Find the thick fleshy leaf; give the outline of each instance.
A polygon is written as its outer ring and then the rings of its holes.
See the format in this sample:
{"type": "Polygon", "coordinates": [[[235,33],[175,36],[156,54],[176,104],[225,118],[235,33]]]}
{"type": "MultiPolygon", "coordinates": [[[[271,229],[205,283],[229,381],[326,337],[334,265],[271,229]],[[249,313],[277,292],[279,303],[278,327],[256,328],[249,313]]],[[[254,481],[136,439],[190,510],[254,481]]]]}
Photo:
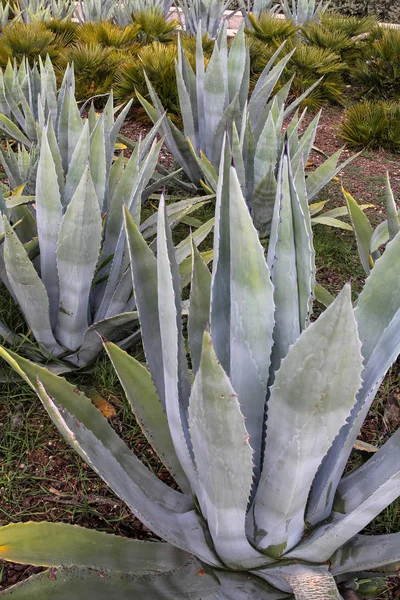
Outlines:
{"type": "Polygon", "coordinates": [[[200,366],[195,378],[189,403],[189,419],[190,433],[200,482],[198,499],[212,537],[216,552],[227,566],[233,569],[239,569],[258,566],[268,563],[268,559],[252,548],[247,540],[245,530],[245,518],[252,485],[252,450],[237,395],[216,356],[209,333],[204,332],[200,366]]]}
{"type": "Polygon", "coordinates": [[[313,597],[316,600],[343,600],[340,594],[335,581],[327,566],[294,564],[289,563],[276,566],[259,571],[259,576],[264,578],[270,584],[275,585],[281,589],[287,587],[294,595],[294,600],[311,600],[313,597]]]}
{"type": "Polygon", "coordinates": [[[220,590],[213,596],[211,596],[209,600],[244,600],[281,600],[288,599],[292,596],[285,593],[274,588],[260,578],[248,572],[242,573],[236,573],[232,571],[221,571],[216,572],[221,585],[220,590]]]}
{"type": "Polygon", "coordinates": [[[8,561],[39,566],[54,567],[82,567],[96,569],[103,569],[134,574],[168,571],[183,565],[190,556],[167,543],[151,543],[122,537],[64,523],[38,522],[28,522],[7,525],[0,529],[0,558],[8,561]]]}
{"type": "Polygon", "coordinates": [[[332,155],[311,173],[307,177],[307,194],[310,201],[317,195],[319,191],[341,171],[353,160],[360,154],[356,154],[350,157],[342,163],[337,166],[337,162],[341,154],[342,150],[339,150],[332,155]]]}
{"type": "Polygon", "coordinates": [[[146,598],[146,600],[200,600],[215,592],[219,586],[217,579],[206,571],[196,559],[192,558],[182,566],[169,572],[149,575],[135,576],[123,573],[109,573],[101,571],[74,568],[70,569],[64,568],[44,572],[34,576],[17,585],[10,588],[3,593],[6,598],[10,597],[14,600],[31,600],[33,596],[38,597],[42,600],[75,600],[80,597],[89,600],[108,600],[118,594],[118,600],[132,600],[132,598],[146,598]]]}
{"type": "Polygon", "coordinates": [[[368,219],[355,200],[347,191],[343,189],[343,193],[345,197],[349,213],[355,234],[357,243],[358,250],[361,262],[366,273],[368,275],[373,265],[373,260],[369,251],[371,238],[373,233],[373,229],[368,219]]]}
{"type": "Polygon", "coordinates": [[[48,140],[46,130],[42,136],[41,148],[36,181],[36,217],[40,255],[40,269],[42,281],[46,289],[49,300],[50,314],[50,320],[53,328],[56,324],[58,315],[59,293],[59,284],[56,252],[60,225],[62,218],[62,209],[61,198],[56,168],[48,140]]]}
{"type": "Polygon", "coordinates": [[[314,283],[314,255],[310,232],[309,216],[305,189],[301,189],[302,181],[296,179],[298,190],[296,189],[290,163],[288,146],[285,146],[281,159],[278,176],[277,194],[271,228],[271,234],[268,249],[267,261],[271,272],[272,281],[275,287],[274,296],[276,308],[275,315],[274,344],[272,355],[272,365],[273,371],[278,370],[281,359],[286,355],[289,348],[296,340],[307,325],[314,283]]]}
{"type": "Polygon", "coordinates": [[[136,516],[157,535],[181,549],[193,553],[209,564],[216,566],[221,565],[205,539],[202,520],[193,508],[192,500],[167,486],[144,466],[141,462],[119,437],[98,409],[74,386],[46,370],[0,347],[0,354],[35,390],[55,424],[64,437],[81,456],[129,507],[136,516]]]}
{"type": "Polygon", "coordinates": [[[253,508],[255,527],[254,536],[258,546],[274,556],[282,554],[297,544],[305,531],[304,516],[307,499],[313,480],[322,460],[354,406],[356,393],[361,384],[362,361],[356,323],[352,307],[350,288],[346,287],[315,323],[309,326],[290,349],[277,373],[268,404],[267,430],[263,469],[253,508]]]}
{"type": "Polygon", "coordinates": [[[67,348],[74,350],[80,346],[85,332],[88,327],[88,308],[89,296],[100,249],[102,229],[102,221],[96,194],[90,174],[89,165],[87,165],[81,180],[61,222],[57,251],[57,259],[60,287],[60,302],[56,332],[56,336],[60,343],[67,348]]]}
{"type": "Polygon", "coordinates": [[[400,533],[389,534],[376,536],[358,535],[337,550],[330,560],[332,573],[335,575],[345,574],[353,572],[378,570],[382,567],[400,561],[400,533]]]}
{"type": "Polygon", "coordinates": [[[210,312],[211,274],[197,249],[195,244],[192,243],[192,272],[191,285],[188,330],[190,353],[193,373],[196,373],[199,367],[201,352],[203,341],[203,334],[207,326],[209,326],[210,312]]]}
{"type": "Polygon", "coordinates": [[[57,355],[61,350],[54,337],[50,322],[49,301],[46,290],[43,284],[17,235],[4,216],[4,229],[5,233],[4,248],[4,262],[9,284],[14,294],[32,332],[38,342],[44,345],[45,349],[50,353],[57,355]]]}
{"type": "Polygon", "coordinates": [[[159,320],[157,278],[157,262],[153,253],[144,240],[126,207],[124,207],[124,219],[132,270],[133,286],[135,290],[135,298],[139,314],[142,331],[142,337],[146,359],[160,400],[165,410],[165,392],[163,358],[161,346],[161,338],[159,320]]]}
{"type": "Polygon", "coordinates": [[[231,348],[230,361],[230,379],[239,399],[246,422],[246,427],[254,453],[254,459],[257,475],[259,471],[263,430],[261,424],[263,423],[271,354],[274,323],[274,292],[264,252],[242,194],[235,169],[231,166],[230,175],[229,200],[230,236],[230,343],[231,348]]]}
{"type": "Polygon", "coordinates": [[[137,420],[144,434],[160,458],[176,480],[184,492],[190,494],[190,486],[177,458],[168,425],[167,419],[149,371],[134,358],[113,344],[106,342],[105,348],[113,364],[137,420]]]}
{"type": "Polygon", "coordinates": [[[333,553],[360,531],[383,510],[400,495],[400,428],[384,445],[362,466],[343,479],[337,488],[332,515],[326,524],[320,525],[307,539],[291,552],[289,556],[314,562],[328,560],[333,553]]]}
{"type": "Polygon", "coordinates": [[[165,407],[172,438],[178,458],[194,491],[198,491],[197,475],[191,450],[188,429],[186,409],[190,391],[189,379],[181,327],[181,306],[179,274],[172,243],[171,232],[167,224],[164,195],[162,196],[158,213],[157,248],[157,274],[158,296],[158,309],[165,388],[165,407]]]}

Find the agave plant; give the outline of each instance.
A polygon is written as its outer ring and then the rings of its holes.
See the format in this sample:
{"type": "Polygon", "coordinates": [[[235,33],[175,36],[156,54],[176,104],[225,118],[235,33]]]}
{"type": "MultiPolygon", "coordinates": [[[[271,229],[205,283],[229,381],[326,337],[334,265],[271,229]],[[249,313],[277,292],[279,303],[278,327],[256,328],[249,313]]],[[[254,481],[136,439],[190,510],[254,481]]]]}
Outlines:
{"type": "Polygon", "coordinates": [[[136,14],[144,12],[156,12],[162,15],[166,18],[168,17],[172,6],[172,0],[125,0],[115,5],[113,18],[116,23],[122,27],[125,27],[131,24],[136,14]]]}
{"type": "Polygon", "coordinates": [[[307,22],[315,19],[328,8],[330,2],[325,2],[325,0],[320,0],[318,4],[316,0],[281,0],[282,11],[286,19],[292,20],[297,25],[303,25],[307,22]]]}
{"type": "MultiPolygon", "coordinates": [[[[6,217],[1,230],[5,235],[1,255],[4,262],[3,279],[22,311],[30,328],[44,355],[60,358],[76,366],[81,366],[93,360],[102,348],[96,332],[103,332],[106,336],[131,328],[136,319],[129,272],[129,263],[122,226],[122,203],[126,204],[139,224],[141,202],[163,183],[158,180],[144,192],[144,188],[153,177],[162,140],[158,142],[154,140],[159,124],[155,126],[145,139],[137,144],[131,158],[125,163],[123,155],[113,162],[115,141],[125,116],[131,107],[129,103],[114,122],[112,96],[108,101],[104,113],[97,117],[92,106],[88,119],[82,119],[72,91],[66,87],[60,109],[57,136],[50,115],[42,132],[33,211],[34,215],[32,237],[37,235],[40,254],[40,276],[27,253],[18,230],[14,231],[6,217]]],[[[179,210],[184,214],[197,204],[195,199],[174,207],[173,218],[179,218],[179,210]]],[[[10,210],[28,200],[24,197],[12,197],[5,203],[10,210]]],[[[151,220],[142,225],[147,235],[152,235],[151,220]]],[[[13,221],[23,215],[13,213],[13,221]]],[[[213,223],[206,225],[206,235],[213,223]]]]}
{"type": "Polygon", "coordinates": [[[178,0],[178,5],[180,9],[179,17],[181,18],[182,27],[189,33],[196,36],[199,30],[202,36],[207,33],[212,38],[216,38],[222,27],[225,20],[224,13],[232,3],[232,0],[178,0]]]}
{"type": "Polygon", "coordinates": [[[9,21],[11,8],[9,2],[4,3],[6,4],[1,3],[0,6],[0,27],[1,29],[7,25],[9,21]]]}
{"type": "MultiPolygon", "coordinates": [[[[176,76],[183,123],[183,134],[170,119],[164,120],[161,126],[169,149],[193,183],[200,185],[203,178],[212,190],[216,190],[220,155],[226,128],[231,136],[234,156],[243,191],[250,209],[254,215],[257,228],[263,233],[267,230],[272,216],[277,167],[283,144],[282,123],[317,85],[313,86],[289,105],[285,106],[290,89],[290,81],[271,99],[273,90],[292,54],[288,53],[273,67],[282,46],[275,52],[261,74],[249,99],[249,51],[245,43],[244,30],[241,26],[228,52],[225,29],[217,40],[206,71],[200,33],[197,34],[196,75],[180,43],[178,47],[178,61],[176,67],[176,76]]],[[[298,130],[302,119],[295,115],[287,132],[292,137],[291,150],[295,170],[300,163],[305,164],[312,148],[318,124],[318,115],[311,123],[304,134],[299,139],[298,130]]],[[[341,150],[332,156],[307,178],[307,187],[310,201],[346,164],[337,165],[341,150]]],[[[164,107],[148,78],[147,83],[153,106],[138,93],[139,100],[154,123],[165,114],[164,107]]]]}
{"type": "Polygon", "coordinates": [[[20,11],[20,18],[26,23],[31,23],[37,21],[49,21],[53,19],[62,20],[70,20],[74,15],[76,9],[75,4],[72,0],[18,0],[18,4],[20,11]]]}
{"type": "Polygon", "coordinates": [[[400,212],[396,204],[390,183],[389,175],[387,172],[386,179],[386,193],[385,198],[387,219],[382,222],[374,229],[358,203],[346,190],[343,190],[348,212],[352,223],[357,245],[360,260],[367,275],[371,272],[381,255],[379,249],[395,238],[400,230],[400,212]]]}
{"type": "Polygon", "coordinates": [[[82,22],[93,21],[97,22],[100,21],[107,21],[112,19],[114,12],[114,8],[115,4],[114,0],[79,0],[79,6],[77,10],[78,19],[82,22]]]}
{"type": "Polygon", "coordinates": [[[125,214],[135,292],[149,370],[109,341],[104,344],[140,425],[182,490],[173,490],[146,468],[91,403],[75,386],[16,355],[1,349],[2,356],[34,388],[62,435],[163,542],[143,542],[111,536],[64,524],[38,523],[15,524],[0,528],[0,557],[51,568],[2,593],[16,600],[39,594],[43,597],[129,598],[226,600],[233,599],[341,599],[337,586],[355,589],[360,578],[394,574],[400,563],[399,533],[374,537],[359,534],[363,527],[400,494],[400,429],[362,467],[343,477],[344,468],[365,416],[384,375],[399,352],[400,297],[395,292],[400,284],[400,235],[395,236],[369,276],[354,308],[348,285],[314,324],[308,325],[314,269],[310,219],[302,188],[293,181],[287,147],[283,152],[279,172],[279,183],[267,259],[251,220],[228,149],[223,149],[217,200],[213,270],[211,274],[194,247],[192,256],[193,266],[188,328],[192,374],[188,368],[182,331],[179,272],[163,201],[158,212],[157,260],[126,209],[125,214]]]}

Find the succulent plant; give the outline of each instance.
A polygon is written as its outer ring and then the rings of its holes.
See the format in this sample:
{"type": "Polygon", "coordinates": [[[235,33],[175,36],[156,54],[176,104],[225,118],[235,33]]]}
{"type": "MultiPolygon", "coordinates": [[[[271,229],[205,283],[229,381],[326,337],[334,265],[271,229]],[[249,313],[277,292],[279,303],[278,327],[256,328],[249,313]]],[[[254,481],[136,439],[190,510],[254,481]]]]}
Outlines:
{"type": "MultiPolygon", "coordinates": [[[[20,239],[18,226],[14,231],[5,214],[0,229],[6,236],[0,250],[4,265],[2,279],[18,303],[35,338],[45,356],[52,356],[78,367],[92,361],[101,350],[100,332],[107,336],[125,334],[137,321],[129,271],[129,262],[123,229],[122,206],[124,202],[132,213],[136,222],[141,223],[141,202],[164,182],[159,180],[144,190],[153,177],[162,141],[155,142],[158,125],[154,127],[145,139],[137,143],[130,159],[126,162],[122,154],[113,162],[116,139],[125,116],[129,110],[129,103],[114,122],[114,110],[111,96],[102,115],[96,115],[92,106],[87,119],[82,119],[72,91],[66,88],[59,111],[57,136],[50,115],[42,132],[34,197],[12,197],[6,200],[6,207],[12,211],[17,207],[29,212],[28,206],[19,206],[30,201],[33,220],[31,237],[37,236],[40,253],[40,276],[22,244],[30,240],[20,239]]],[[[177,220],[199,204],[196,198],[170,208],[172,218],[177,220]]],[[[145,235],[150,236],[154,229],[151,219],[141,225],[145,235]]],[[[21,215],[11,213],[13,223],[21,215]]]]}
{"type": "Polygon", "coordinates": [[[20,18],[26,23],[31,23],[37,21],[49,21],[53,19],[62,20],[69,20],[73,18],[76,8],[75,3],[70,0],[18,0],[18,4],[20,11],[20,18]]]}
{"type": "Polygon", "coordinates": [[[303,25],[307,22],[316,19],[322,13],[326,11],[330,3],[324,0],[320,0],[318,4],[316,0],[281,0],[282,11],[286,19],[291,20],[297,25],[303,25]]]}
{"type": "MultiPolygon", "coordinates": [[[[178,5],[182,14],[183,19],[181,19],[183,29],[192,35],[196,35],[199,30],[201,35],[208,34],[212,39],[217,37],[225,20],[224,13],[232,3],[232,0],[178,0],[178,5]]],[[[180,17],[182,16],[178,13],[180,17]]]]}
{"type": "Polygon", "coordinates": [[[2,593],[19,600],[38,594],[43,598],[118,598],[230,600],[247,599],[341,599],[337,585],[353,589],[362,580],[394,574],[400,563],[399,533],[373,537],[359,534],[366,524],[400,495],[400,429],[361,467],[343,477],[345,466],[361,426],[384,375],[400,351],[399,234],[392,240],[370,274],[354,307],[348,284],[316,322],[309,324],[314,274],[310,218],[302,184],[291,176],[290,154],[285,146],[280,163],[275,207],[267,258],[252,222],[227,145],[223,148],[218,187],[212,275],[193,245],[191,290],[188,325],[191,372],[188,366],[182,329],[179,272],[163,201],[158,212],[157,259],[126,209],[125,218],[135,292],[148,368],[110,342],[104,343],[142,430],[178,483],[180,491],[169,487],[144,466],[80,390],[41,367],[2,349],[0,354],[34,388],[62,435],[162,541],[145,543],[101,534],[65,524],[41,523],[13,524],[0,528],[0,558],[51,568],[2,593]]]}
{"type": "MultiPolygon", "coordinates": [[[[259,231],[263,235],[268,231],[273,209],[277,170],[284,139],[282,131],[283,120],[293,112],[315,85],[290,104],[285,106],[290,90],[290,81],[271,99],[274,88],[292,53],[288,54],[273,67],[282,47],[277,50],[261,74],[249,100],[249,51],[245,44],[244,31],[241,26],[228,53],[225,29],[221,34],[216,43],[206,71],[200,35],[197,36],[196,75],[180,44],[176,72],[179,100],[184,128],[182,133],[170,119],[165,119],[161,125],[168,147],[191,180],[198,186],[204,178],[209,186],[215,192],[221,150],[226,129],[232,139],[233,154],[242,189],[259,231]]],[[[319,114],[310,124],[303,135],[299,136],[298,130],[305,113],[301,117],[295,116],[288,127],[294,172],[306,164],[317,130],[319,114]]],[[[347,163],[337,164],[342,151],[338,151],[307,177],[308,196],[310,201],[347,163]]],[[[153,106],[138,94],[139,99],[153,123],[162,117],[165,111],[151,83],[147,80],[153,106]]]]}

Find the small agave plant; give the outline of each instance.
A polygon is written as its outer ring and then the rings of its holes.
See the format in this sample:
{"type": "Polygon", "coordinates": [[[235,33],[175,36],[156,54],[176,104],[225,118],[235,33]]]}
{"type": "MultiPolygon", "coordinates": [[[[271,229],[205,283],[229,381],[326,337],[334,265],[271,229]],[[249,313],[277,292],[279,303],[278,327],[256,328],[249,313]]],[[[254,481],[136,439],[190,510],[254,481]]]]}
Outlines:
{"type": "Polygon", "coordinates": [[[286,19],[291,20],[297,25],[301,26],[310,21],[316,20],[320,14],[326,11],[331,1],[320,0],[318,3],[318,0],[281,0],[282,11],[286,19]]]}
{"type": "MultiPolygon", "coordinates": [[[[277,172],[284,139],[282,124],[315,86],[291,103],[285,106],[290,90],[290,81],[272,98],[273,91],[292,53],[288,54],[273,67],[282,47],[276,51],[260,76],[252,93],[249,98],[250,57],[242,26],[238,32],[229,51],[225,27],[216,41],[210,61],[205,70],[201,35],[197,35],[196,58],[196,74],[192,68],[183,49],[179,43],[176,76],[184,130],[180,131],[170,119],[165,119],[161,125],[168,147],[193,183],[200,185],[202,180],[206,180],[208,187],[215,191],[217,186],[219,164],[224,136],[227,128],[232,139],[233,155],[242,190],[259,232],[264,236],[269,230],[277,185],[277,172]]],[[[304,117],[304,113],[300,117],[296,114],[288,126],[286,135],[290,138],[291,159],[294,173],[299,168],[303,171],[314,142],[319,120],[318,114],[300,137],[299,129],[304,117]]],[[[309,202],[352,158],[338,166],[341,149],[306,177],[309,202]]],[[[150,118],[156,123],[166,111],[148,79],[147,81],[153,106],[138,94],[140,100],[150,118]]]]}
{"type": "Polygon", "coordinates": [[[341,599],[339,588],[355,589],[361,579],[394,574],[400,565],[400,533],[372,537],[358,533],[400,494],[400,429],[361,467],[343,476],[348,459],[364,419],[383,378],[400,351],[400,261],[400,234],[391,241],[369,276],[354,307],[348,285],[314,323],[309,324],[314,274],[311,225],[303,188],[293,180],[287,146],[280,161],[278,187],[267,258],[254,227],[228,150],[224,148],[217,197],[213,270],[211,274],[193,244],[189,324],[190,370],[182,331],[180,285],[178,267],[163,201],[158,212],[157,259],[142,237],[128,210],[124,210],[135,292],[148,368],[108,341],[104,344],[143,432],[178,483],[180,490],[170,488],[145,467],[83,393],[60,377],[2,348],[1,354],[37,393],[60,432],[127,505],[163,541],[145,542],[108,535],[65,524],[43,523],[13,524],[0,528],[0,558],[50,568],[3,592],[3,597],[21,600],[36,595],[45,598],[129,599],[135,597],[157,600],[181,598],[211,600],[341,599]]]}
{"type": "MultiPolygon", "coordinates": [[[[154,174],[162,141],[154,140],[160,124],[155,126],[144,140],[137,143],[129,161],[122,154],[114,161],[114,145],[125,115],[129,108],[129,103],[115,121],[111,97],[101,115],[96,115],[92,106],[87,119],[82,119],[72,91],[66,88],[59,114],[57,136],[50,115],[42,132],[34,196],[12,196],[6,200],[0,226],[0,277],[19,306],[44,357],[54,357],[78,368],[94,360],[102,348],[99,336],[127,338],[137,320],[121,209],[124,202],[137,224],[141,223],[141,203],[170,176],[148,185],[154,174]],[[39,253],[39,266],[33,261],[39,253]]],[[[185,200],[169,208],[170,218],[174,223],[210,198],[185,200]]],[[[148,238],[154,235],[154,218],[141,224],[142,232],[148,238]]],[[[212,219],[195,232],[200,242],[213,226],[212,219]]],[[[181,243],[182,261],[191,252],[188,240],[181,243]]],[[[1,323],[1,335],[14,342],[16,337],[1,323]]]]}

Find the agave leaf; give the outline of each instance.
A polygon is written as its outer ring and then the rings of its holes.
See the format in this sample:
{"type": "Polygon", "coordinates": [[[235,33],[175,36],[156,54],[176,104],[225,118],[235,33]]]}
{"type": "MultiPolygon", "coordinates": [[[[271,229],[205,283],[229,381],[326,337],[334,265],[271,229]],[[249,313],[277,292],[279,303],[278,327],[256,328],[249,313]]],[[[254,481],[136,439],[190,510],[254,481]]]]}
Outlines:
{"type": "Polygon", "coordinates": [[[188,560],[189,555],[168,544],[158,542],[150,543],[118,536],[64,523],[36,522],[24,522],[1,527],[0,546],[0,555],[3,560],[46,567],[81,567],[114,571],[141,575],[151,572],[169,571],[181,566],[188,560]]]}
{"type": "Polygon", "coordinates": [[[330,181],[352,161],[359,156],[359,153],[352,156],[339,165],[337,167],[337,163],[342,151],[341,149],[332,155],[311,173],[307,177],[307,194],[310,201],[317,195],[326,184],[330,181]]]}
{"type": "Polygon", "coordinates": [[[275,376],[268,405],[267,433],[263,468],[254,504],[255,538],[258,546],[272,555],[281,554],[297,544],[304,533],[304,515],[307,499],[313,480],[322,460],[349,414],[355,402],[355,396],[361,384],[362,361],[356,323],[352,307],[350,289],[347,285],[341,293],[312,326],[307,328],[288,352],[275,376]],[[302,412],[296,409],[301,398],[302,412]],[[284,429],[280,426],[282,422],[286,424],[284,429]],[[304,366],[299,371],[298,364],[304,366]]]}
{"type": "Polygon", "coordinates": [[[67,348],[74,350],[81,345],[83,336],[88,326],[88,308],[89,296],[100,249],[102,226],[101,217],[96,194],[90,174],[89,165],[86,165],[84,173],[73,197],[65,213],[61,223],[57,248],[57,259],[60,287],[60,304],[56,329],[56,338],[67,348]]]}
{"type": "Polygon", "coordinates": [[[314,293],[317,301],[321,303],[323,306],[328,307],[334,300],[334,296],[331,295],[324,287],[319,284],[315,284],[314,289],[314,293]]]}
{"type": "Polygon", "coordinates": [[[46,133],[44,132],[42,139],[40,156],[38,166],[36,185],[36,218],[40,251],[40,264],[42,281],[46,289],[49,301],[50,321],[53,328],[57,321],[59,305],[59,284],[56,252],[59,232],[62,216],[62,205],[56,168],[46,133]]]}
{"type": "Polygon", "coordinates": [[[104,126],[104,116],[102,116],[98,119],[94,129],[90,136],[90,169],[99,204],[100,210],[103,210],[105,199],[106,185],[108,165],[106,159],[105,131],[104,126]]]}
{"type": "Polygon", "coordinates": [[[294,564],[284,564],[257,571],[258,576],[263,577],[267,582],[280,588],[287,587],[293,592],[295,600],[307,600],[316,595],[326,600],[342,600],[342,596],[340,595],[335,581],[329,571],[327,566],[294,564]]]}
{"type": "Polygon", "coordinates": [[[323,214],[319,216],[312,218],[312,224],[320,224],[349,231],[353,231],[353,227],[347,223],[338,219],[323,214]]]}
{"type": "MultiPolygon", "coordinates": [[[[180,264],[179,271],[181,279],[181,287],[182,289],[188,285],[191,281],[192,269],[192,258],[191,256],[187,258],[180,264]]],[[[202,252],[201,251],[200,255],[205,264],[209,264],[213,260],[214,254],[213,250],[202,252]]]]}
{"type": "Polygon", "coordinates": [[[400,230],[400,221],[396,204],[390,183],[389,174],[390,173],[386,172],[386,209],[388,220],[388,227],[389,239],[392,240],[397,234],[400,230]]]}
{"type": "Polygon", "coordinates": [[[2,114],[0,114],[0,128],[4,130],[10,137],[19,142],[23,144],[28,148],[32,147],[32,143],[23,133],[9,118],[2,114]]]}
{"type": "Polygon", "coordinates": [[[194,117],[192,109],[191,99],[188,91],[185,84],[181,70],[178,64],[175,65],[176,80],[179,99],[180,111],[181,111],[184,128],[185,136],[193,140],[196,140],[196,135],[194,121],[194,117]]]}
{"type": "Polygon", "coordinates": [[[343,479],[337,489],[331,518],[312,533],[307,540],[298,545],[288,556],[308,560],[312,562],[328,560],[332,554],[366,526],[377,515],[400,495],[400,428],[364,465],[343,479]]]}
{"type": "MultiPolygon", "coordinates": [[[[228,102],[230,103],[233,99],[236,93],[240,88],[243,82],[244,77],[246,70],[246,59],[247,55],[245,48],[244,23],[238,28],[238,30],[229,51],[228,68],[228,102]]],[[[247,82],[246,95],[248,92],[248,84],[247,82]]]]}
{"type": "Polygon", "coordinates": [[[64,172],[67,173],[76,145],[82,133],[83,126],[78,107],[72,89],[66,89],[59,115],[58,130],[58,139],[64,172]]]}
{"type": "Polygon", "coordinates": [[[136,418],[144,434],[162,461],[174,477],[183,491],[190,494],[190,486],[177,458],[170,433],[167,419],[149,371],[135,359],[113,344],[106,342],[105,348],[112,362],[136,418]]]}
{"type": "Polygon", "coordinates": [[[57,179],[61,197],[62,201],[64,197],[64,189],[65,185],[61,154],[60,151],[55,133],[52,120],[49,118],[47,126],[47,139],[51,152],[57,174],[57,179]]]}
{"type": "Polygon", "coordinates": [[[271,234],[268,249],[267,261],[271,272],[272,281],[275,287],[274,298],[276,307],[275,316],[274,343],[272,355],[272,368],[276,371],[282,359],[307,325],[314,283],[314,256],[309,228],[309,218],[308,207],[303,205],[306,200],[305,190],[301,190],[299,181],[299,194],[295,186],[291,170],[288,148],[286,144],[280,162],[278,177],[277,195],[271,227],[271,234]]]}
{"type": "Polygon", "coordinates": [[[200,365],[195,378],[189,403],[189,425],[200,485],[198,498],[218,555],[229,568],[236,569],[269,563],[267,559],[250,546],[245,533],[245,517],[252,484],[252,451],[236,393],[215,354],[209,333],[204,333],[200,365]],[[225,426],[230,423],[229,430],[225,426]]]}
{"type": "Polygon", "coordinates": [[[184,565],[166,573],[137,576],[112,572],[106,574],[102,571],[74,568],[62,568],[41,573],[30,578],[4,592],[5,597],[9,596],[16,600],[27,600],[37,595],[42,600],[73,600],[79,597],[84,597],[88,600],[107,600],[115,595],[118,589],[118,600],[131,600],[135,597],[142,597],[148,600],[184,599],[191,600],[199,600],[208,596],[217,590],[219,585],[215,577],[205,572],[203,567],[195,558],[191,558],[184,565]],[[204,576],[199,576],[199,571],[204,572],[204,576]]]}
{"type": "Polygon", "coordinates": [[[293,596],[274,588],[260,578],[248,572],[245,579],[241,574],[226,570],[224,571],[218,571],[217,575],[221,585],[220,591],[210,598],[209,600],[243,600],[282,600],[291,598],[293,596]]]}
{"type": "Polygon", "coordinates": [[[263,421],[268,380],[274,323],[274,294],[269,271],[262,246],[243,197],[235,169],[231,166],[230,175],[229,200],[230,234],[230,258],[231,262],[230,273],[230,343],[231,347],[230,366],[230,376],[232,384],[239,398],[246,421],[246,426],[254,452],[254,460],[257,473],[260,463],[262,436],[262,429],[259,424],[263,421]],[[236,235],[240,229],[242,235],[236,235]]]}
{"type": "Polygon", "coordinates": [[[183,240],[179,243],[175,250],[176,258],[178,265],[190,254],[191,244],[192,242],[197,246],[203,241],[212,230],[214,226],[214,217],[203,224],[199,227],[189,236],[183,240]]]}
{"type": "MultiPolygon", "coordinates": [[[[101,350],[102,346],[101,337],[110,340],[116,340],[127,337],[133,326],[138,330],[138,313],[134,311],[128,311],[121,314],[115,314],[91,325],[86,331],[83,337],[81,346],[74,355],[67,357],[70,362],[76,362],[77,366],[84,366],[91,363],[97,357],[101,350]]],[[[129,277],[131,278],[130,272],[129,277]]]]}
{"type": "Polygon", "coordinates": [[[61,350],[54,337],[50,322],[49,301],[46,290],[22,244],[5,217],[3,217],[5,234],[4,247],[4,260],[8,281],[29,326],[38,342],[44,345],[49,352],[57,355],[61,350]]]}
{"type": "Polygon", "coordinates": [[[209,324],[210,310],[211,274],[192,240],[192,271],[188,328],[190,351],[193,372],[197,373],[200,363],[201,352],[203,341],[203,334],[206,328],[209,324]]]}
{"type": "Polygon", "coordinates": [[[373,233],[373,229],[368,219],[360,208],[355,200],[347,191],[343,189],[343,193],[345,197],[349,213],[354,230],[356,238],[359,255],[364,269],[367,275],[369,274],[371,269],[373,266],[373,260],[369,252],[371,238],[373,233]]]}
{"type": "Polygon", "coordinates": [[[220,564],[205,540],[201,519],[192,508],[192,500],[169,487],[148,470],[119,437],[98,409],[75,387],[65,380],[1,347],[0,354],[31,386],[38,395],[55,424],[65,438],[80,455],[129,507],[132,512],[148,527],[155,533],[182,550],[190,552],[196,551],[196,555],[207,563],[216,566],[220,564]]]}
{"type": "Polygon", "coordinates": [[[358,535],[345,544],[337,550],[330,560],[332,573],[335,575],[360,571],[369,571],[376,570],[389,564],[400,561],[400,533],[389,534],[376,536],[358,535]]]}
{"type": "Polygon", "coordinates": [[[164,373],[165,391],[165,408],[176,452],[182,466],[189,480],[193,490],[198,491],[198,481],[190,446],[186,410],[190,392],[190,386],[181,326],[180,286],[179,273],[174,254],[170,229],[167,225],[164,195],[162,195],[158,212],[157,253],[158,308],[162,357],[164,373]]]}
{"type": "MultiPolygon", "coordinates": [[[[212,133],[216,130],[220,122],[225,109],[225,94],[224,73],[220,54],[216,45],[205,73],[203,90],[204,98],[204,104],[207,109],[207,125],[212,133]]],[[[206,135],[205,146],[201,146],[208,158],[213,162],[218,155],[214,156],[214,135],[206,135]]]]}

